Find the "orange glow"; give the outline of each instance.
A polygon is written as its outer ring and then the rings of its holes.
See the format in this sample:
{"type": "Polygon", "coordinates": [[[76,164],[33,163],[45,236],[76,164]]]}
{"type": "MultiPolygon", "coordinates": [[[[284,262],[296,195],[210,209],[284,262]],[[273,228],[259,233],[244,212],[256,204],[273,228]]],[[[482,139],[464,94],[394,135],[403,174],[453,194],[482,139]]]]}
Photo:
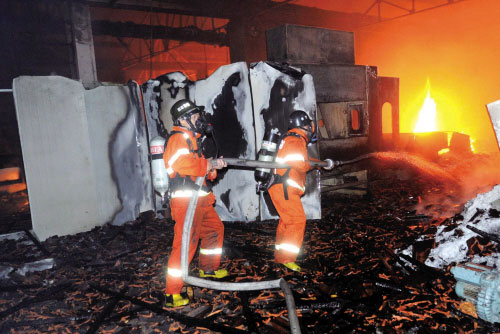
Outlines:
{"type": "Polygon", "coordinates": [[[442,150],[438,151],[438,155],[442,155],[447,153],[451,151],[450,150],[449,148],[443,148],[445,149],[440,149],[442,150]]]}
{"type": "Polygon", "coordinates": [[[500,1],[494,0],[456,2],[450,5],[397,19],[355,29],[356,64],[377,66],[379,76],[399,77],[400,132],[413,132],[419,112],[428,92],[424,88],[428,77],[432,85],[431,95],[437,106],[436,123],[438,131],[452,131],[466,134],[475,140],[473,144],[475,152],[498,152],[498,145],[485,105],[500,99],[498,84],[500,76],[500,68],[497,64],[500,57],[500,25],[490,24],[497,21],[500,10],[500,1]]]}
{"type": "Polygon", "coordinates": [[[424,101],[422,108],[420,109],[418,119],[413,132],[418,133],[428,132],[432,132],[437,131],[436,118],[436,103],[430,94],[430,84],[428,79],[427,84],[427,95],[424,101]]]}
{"type": "Polygon", "coordinates": [[[7,181],[12,181],[20,179],[20,169],[16,167],[9,167],[11,168],[6,168],[0,169],[0,182],[7,181]]]}

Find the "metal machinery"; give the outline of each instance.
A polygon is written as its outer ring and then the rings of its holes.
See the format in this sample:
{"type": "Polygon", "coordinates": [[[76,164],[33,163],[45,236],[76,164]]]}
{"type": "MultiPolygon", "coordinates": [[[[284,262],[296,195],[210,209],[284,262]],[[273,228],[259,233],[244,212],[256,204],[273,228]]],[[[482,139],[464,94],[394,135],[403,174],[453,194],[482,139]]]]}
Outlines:
{"type": "Polygon", "coordinates": [[[482,319],[491,322],[500,322],[500,273],[492,267],[471,263],[461,264],[451,268],[451,272],[457,281],[455,289],[458,296],[467,300],[473,303],[476,309],[477,315],[482,319]]]}
{"type": "MultiPolygon", "coordinates": [[[[279,62],[283,62],[299,68],[313,76],[318,110],[316,123],[319,134],[319,144],[320,156],[338,160],[348,160],[360,155],[385,149],[391,149],[391,144],[396,143],[399,137],[399,78],[379,77],[375,66],[355,65],[354,46],[354,34],[350,32],[294,25],[282,25],[266,32],[268,60],[279,62]],[[392,133],[389,146],[383,147],[382,136],[383,119],[391,124],[385,124],[385,128],[392,129],[392,133]],[[382,116],[382,109],[388,114],[382,116]]],[[[350,188],[349,193],[363,194],[367,184],[367,170],[361,165],[355,165],[345,169],[338,169],[321,175],[322,191],[337,191],[346,192],[346,188],[350,188]]]]}

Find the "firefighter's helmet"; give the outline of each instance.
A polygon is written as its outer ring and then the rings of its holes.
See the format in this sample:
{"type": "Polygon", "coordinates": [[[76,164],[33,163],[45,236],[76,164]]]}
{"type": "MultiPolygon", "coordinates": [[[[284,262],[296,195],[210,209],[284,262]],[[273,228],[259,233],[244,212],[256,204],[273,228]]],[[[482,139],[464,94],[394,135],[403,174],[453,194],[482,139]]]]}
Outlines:
{"type": "Polygon", "coordinates": [[[312,120],[311,119],[307,114],[307,113],[301,110],[295,110],[290,114],[289,119],[289,129],[298,128],[304,128],[311,125],[312,120]]]}
{"type": "Polygon", "coordinates": [[[205,109],[204,108],[203,106],[198,106],[188,99],[182,99],[173,104],[170,111],[172,118],[173,122],[176,123],[179,119],[183,119],[191,116],[192,114],[201,112],[205,109]]]}
{"type": "Polygon", "coordinates": [[[295,110],[290,114],[289,119],[289,124],[288,128],[291,129],[297,128],[301,129],[305,131],[307,135],[308,142],[315,142],[316,140],[315,127],[311,119],[305,111],[299,110],[295,110]]]}

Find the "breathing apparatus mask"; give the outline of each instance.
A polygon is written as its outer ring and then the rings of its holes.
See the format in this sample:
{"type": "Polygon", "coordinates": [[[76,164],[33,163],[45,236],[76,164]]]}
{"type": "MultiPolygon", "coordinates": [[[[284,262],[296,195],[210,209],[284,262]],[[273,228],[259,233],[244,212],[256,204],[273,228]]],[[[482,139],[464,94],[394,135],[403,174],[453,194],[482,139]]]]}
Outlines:
{"type": "Polygon", "coordinates": [[[310,125],[312,126],[300,127],[298,127],[302,130],[306,132],[307,140],[308,140],[308,144],[313,144],[317,142],[317,137],[314,124],[310,125]]]}
{"type": "Polygon", "coordinates": [[[208,135],[212,134],[213,130],[213,126],[205,112],[202,110],[198,109],[181,118],[187,122],[189,126],[189,130],[203,135],[208,135]],[[193,124],[191,117],[196,114],[200,115],[193,124]]]}
{"type": "Polygon", "coordinates": [[[210,122],[204,110],[204,106],[198,106],[194,103],[188,99],[182,99],[173,104],[170,110],[171,115],[175,125],[180,125],[180,121],[183,120],[187,123],[190,131],[206,135],[212,133],[213,127],[210,122]],[[194,122],[191,119],[193,115],[200,115],[194,122]]]}
{"type": "Polygon", "coordinates": [[[199,118],[196,120],[195,124],[196,132],[197,132],[201,134],[209,135],[213,133],[213,126],[211,123],[209,115],[208,115],[203,111],[202,111],[198,114],[200,114],[199,118]]]}

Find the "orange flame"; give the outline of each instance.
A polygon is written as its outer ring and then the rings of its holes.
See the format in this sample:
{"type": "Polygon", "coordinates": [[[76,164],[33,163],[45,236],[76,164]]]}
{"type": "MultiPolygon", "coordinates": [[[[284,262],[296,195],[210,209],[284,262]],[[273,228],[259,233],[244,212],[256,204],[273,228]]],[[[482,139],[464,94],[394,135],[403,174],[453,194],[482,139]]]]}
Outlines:
{"type": "Polygon", "coordinates": [[[414,133],[418,133],[429,132],[437,131],[436,116],[436,104],[434,100],[430,94],[430,82],[428,78],[427,83],[427,95],[423,105],[419,112],[418,120],[414,128],[414,133]]]}

